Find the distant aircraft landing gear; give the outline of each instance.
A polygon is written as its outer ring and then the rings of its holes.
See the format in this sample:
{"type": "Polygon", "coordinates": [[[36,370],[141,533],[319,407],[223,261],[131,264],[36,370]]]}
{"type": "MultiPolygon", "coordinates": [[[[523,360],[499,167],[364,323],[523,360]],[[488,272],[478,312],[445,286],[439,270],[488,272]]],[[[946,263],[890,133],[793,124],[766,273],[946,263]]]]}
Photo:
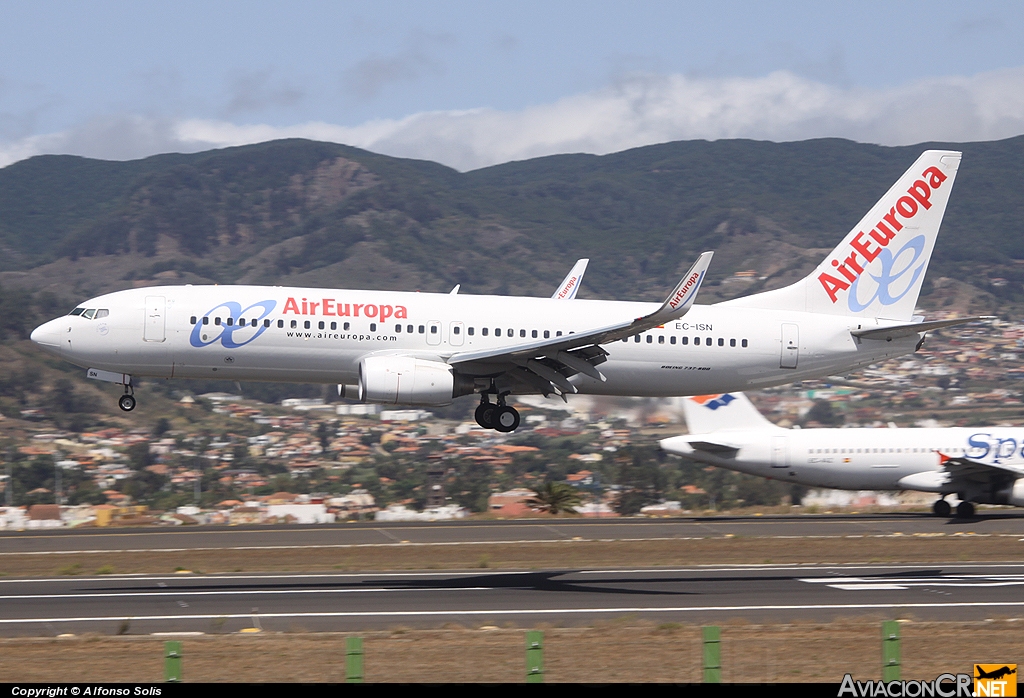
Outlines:
{"type": "Polygon", "coordinates": [[[133,395],[133,387],[130,383],[125,386],[125,393],[118,399],[118,405],[120,409],[126,412],[129,412],[135,409],[136,405],[136,400],[133,395]]]}
{"type": "Polygon", "coordinates": [[[943,517],[948,517],[951,512],[951,505],[944,499],[938,499],[933,505],[933,512],[936,516],[943,517]]]}
{"type": "Polygon", "coordinates": [[[517,429],[521,421],[518,411],[514,408],[505,404],[505,395],[498,394],[497,404],[491,404],[488,397],[489,391],[481,393],[481,402],[475,412],[475,419],[480,426],[486,429],[493,429],[502,433],[508,433],[517,429]]]}
{"type": "Polygon", "coordinates": [[[963,501],[958,504],[956,511],[957,517],[962,518],[972,518],[975,514],[975,507],[973,503],[968,501],[963,501]]]}

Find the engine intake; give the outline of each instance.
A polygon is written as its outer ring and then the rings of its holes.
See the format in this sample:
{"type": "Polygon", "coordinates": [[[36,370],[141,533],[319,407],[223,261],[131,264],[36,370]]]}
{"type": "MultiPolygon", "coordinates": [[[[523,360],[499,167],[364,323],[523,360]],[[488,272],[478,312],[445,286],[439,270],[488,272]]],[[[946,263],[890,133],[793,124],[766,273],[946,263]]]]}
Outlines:
{"type": "Polygon", "coordinates": [[[363,359],[360,364],[359,377],[359,399],[364,402],[425,406],[450,404],[454,397],[471,393],[473,388],[471,380],[454,372],[450,366],[441,362],[398,356],[377,356],[363,359]]]}

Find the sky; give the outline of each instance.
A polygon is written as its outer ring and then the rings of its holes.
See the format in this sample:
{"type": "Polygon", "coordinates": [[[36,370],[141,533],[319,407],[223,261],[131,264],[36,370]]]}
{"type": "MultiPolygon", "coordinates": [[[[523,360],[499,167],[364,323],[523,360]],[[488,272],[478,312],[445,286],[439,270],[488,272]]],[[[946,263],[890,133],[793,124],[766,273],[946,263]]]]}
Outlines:
{"type": "Polygon", "coordinates": [[[434,160],[463,171],[515,160],[567,152],[607,153],[672,140],[739,138],[785,141],[831,136],[894,146],[923,142],[992,140],[1024,134],[1024,6],[1019,1],[931,2],[616,2],[599,1],[349,2],[106,1],[80,2],[0,0],[0,167],[42,153],[67,153],[106,159],[132,159],[165,152],[189,152],[287,137],[302,137],[343,143],[390,155],[434,160]]]}

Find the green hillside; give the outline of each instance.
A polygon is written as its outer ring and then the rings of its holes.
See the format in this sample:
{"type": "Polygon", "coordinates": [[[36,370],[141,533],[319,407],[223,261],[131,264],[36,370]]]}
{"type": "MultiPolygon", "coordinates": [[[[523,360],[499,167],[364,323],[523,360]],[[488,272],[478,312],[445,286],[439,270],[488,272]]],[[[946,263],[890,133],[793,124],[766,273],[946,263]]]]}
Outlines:
{"type": "Polygon", "coordinates": [[[1010,301],[1024,296],[1016,260],[1024,258],[1024,136],[999,142],[882,147],[835,139],[780,143],[738,140],[678,142],[645,147],[604,156],[562,155],[505,164],[463,174],[431,162],[393,158],[335,144],[287,140],[187,155],[162,155],[131,162],[107,162],[69,156],[40,156],[0,169],[0,233],[2,282],[70,298],[149,282],[298,283],[321,286],[445,290],[460,282],[465,292],[546,295],[577,256],[593,259],[582,293],[587,297],[658,298],[700,250],[717,250],[707,300],[783,284],[809,268],[821,253],[806,250],[833,246],[922,151],[933,146],[963,150],[964,158],[929,275],[961,278],[988,292],[990,275],[1009,280],[997,292],[1010,301]],[[715,288],[715,283],[743,268],[770,278],[754,287],[715,288]]]}

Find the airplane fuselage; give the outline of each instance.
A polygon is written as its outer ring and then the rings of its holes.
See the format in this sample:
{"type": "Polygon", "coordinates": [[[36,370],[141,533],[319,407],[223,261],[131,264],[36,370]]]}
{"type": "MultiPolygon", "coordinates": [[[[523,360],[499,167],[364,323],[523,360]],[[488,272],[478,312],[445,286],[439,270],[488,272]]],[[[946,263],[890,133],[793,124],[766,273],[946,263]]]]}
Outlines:
{"type": "MultiPolygon", "coordinates": [[[[771,429],[742,432],[717,431],[712,434],[675,437],[662,441],[666,449],[698,461],[754,475],[816,487],[858,490],[924,490],[943,494],[957,492],[958,488],[944,486],[945,479],[937,476],[942,469],[942,457],[965,458],[1018,472],[1024,478],[1024,429],[1007,427],[978,427],[974,428],[867,428],[771,429]],[[700,440],[702,436],[738,447],[735,452],[712,453],[687,446],[688,439],[700,440]],[[923,473],[935,473],[936,477],[919,477],[923,473]]],[[[964,491],[975,501],[1000,503],[997,493],[964,491]]]]}
{"type": "MultiPolygon", "coordinates": [[[[48,351],[78,366],[153,378],[188,378],[357,384],[360,361],[369,356],[403,355],[443,362],[459,352],[504,347],[581,332],[652,313],[658,304],[574,299],[570,302],[544,298],[247,286],[177,286],[134,289],[103,295],[81,304],[74,314],[54,319],[35,330],[32,339],[48,351]]],[[[581,393],[659,397],[755,389],[849,370],[916,350],[920,335],[892,340],[857,340],[849,331],[870,325],[864,318],[698,304],[679,321],[603,346],[610,356],[599,368],[606,382],[579,373],[570,379],[581,393]]]]}

